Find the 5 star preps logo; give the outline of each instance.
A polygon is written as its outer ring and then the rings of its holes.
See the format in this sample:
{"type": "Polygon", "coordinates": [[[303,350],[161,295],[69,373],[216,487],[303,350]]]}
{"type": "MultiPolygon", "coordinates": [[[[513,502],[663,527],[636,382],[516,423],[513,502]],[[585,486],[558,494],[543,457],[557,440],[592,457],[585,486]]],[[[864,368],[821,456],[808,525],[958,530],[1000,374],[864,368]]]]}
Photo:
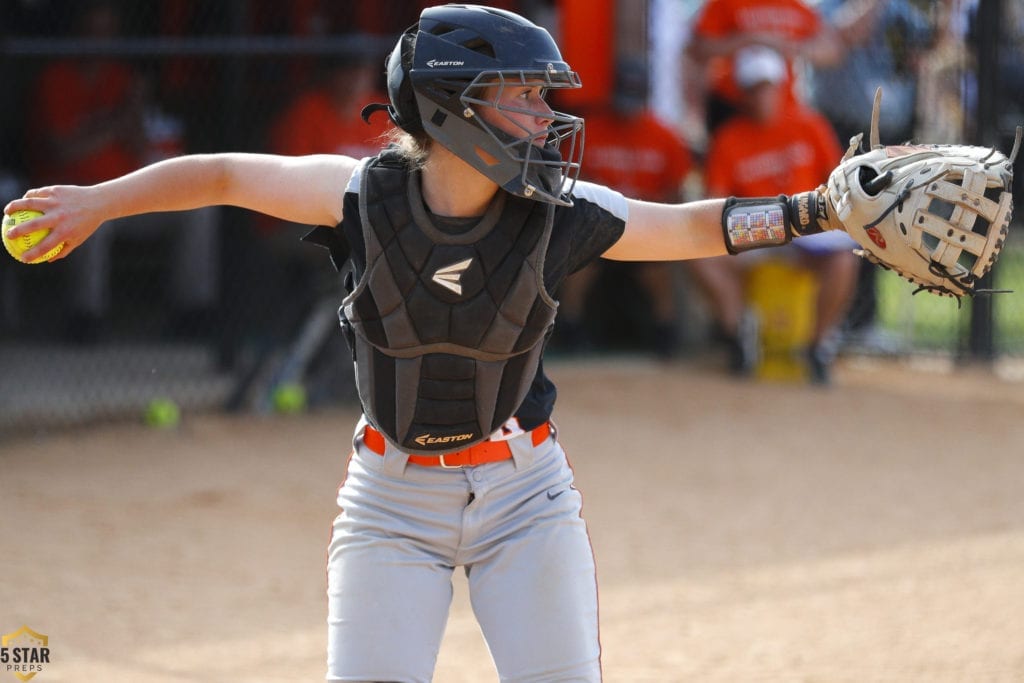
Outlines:
{"type": "Polygon", "coordinates": [[[0,639],[0,671],[10,673],[23,682],[31,679],[37,674],[42,672],[45,666],[50,664],[50,649],[48,645],[48,636],[37,632],[27,626],[23,626],[14,632],[4,634],[0,639]]]}

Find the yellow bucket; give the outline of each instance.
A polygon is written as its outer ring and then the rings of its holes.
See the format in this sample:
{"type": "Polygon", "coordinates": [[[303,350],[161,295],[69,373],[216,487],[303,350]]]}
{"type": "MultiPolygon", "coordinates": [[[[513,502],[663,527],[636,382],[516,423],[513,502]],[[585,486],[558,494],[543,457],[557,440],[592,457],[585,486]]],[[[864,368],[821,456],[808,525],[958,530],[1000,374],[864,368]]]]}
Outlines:
{"type": "Polygon", "coordinates": [[[755,263],[748,271],[745,283],[747,302],[757,315],[760,323],[760,358],[755,374],[759,379],[777,381],[806,381],[808,376],[805,352],[812,338],[815,315],[818,281],[813,271],[783,260],[771,259],[755,263]]]}

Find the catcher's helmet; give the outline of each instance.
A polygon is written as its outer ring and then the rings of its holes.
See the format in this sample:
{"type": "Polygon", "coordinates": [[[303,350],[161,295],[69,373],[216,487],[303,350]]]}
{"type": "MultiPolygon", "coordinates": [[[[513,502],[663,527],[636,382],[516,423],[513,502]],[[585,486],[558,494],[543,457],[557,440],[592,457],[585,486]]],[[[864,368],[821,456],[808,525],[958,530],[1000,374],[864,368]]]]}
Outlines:
{"type": "Polygon", "coordinates": [[[424,133],[513,194],[561,205],[571,205],[568,195],[579,172],[583,148],[583,119],[553,111],[543,147],[533,144],[537,134],[523,128],[521,136],[510,135],[489,125],[475,112],[478,107],[491,107],[500,112],[533,112],[496,104],[503,87],[539,86],[545,89],[581,88],[579,77],[562,59],[560,51],[547,31],[514,13],[476,5],[452,4],[427,8],[421,13],[419,21],[402,35],[386,62],[389,106],[373,105],[364,112],[364,117],[383,107],[398,127],[412,134],[424,133]],[[496,85],[498,94],[488,100],[484,97],[486,88],[496,85]]]}

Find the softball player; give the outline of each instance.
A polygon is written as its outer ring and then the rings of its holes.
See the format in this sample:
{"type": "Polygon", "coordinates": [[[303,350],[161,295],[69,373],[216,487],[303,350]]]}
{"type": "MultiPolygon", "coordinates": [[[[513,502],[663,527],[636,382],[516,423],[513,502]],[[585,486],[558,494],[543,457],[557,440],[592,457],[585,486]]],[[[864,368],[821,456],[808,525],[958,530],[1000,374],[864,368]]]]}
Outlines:
{"type": "Polygon", "coordinates": [[[601,676],[595,565],[573,476],[550,421],[556,393],[540,362],[558,307],[551,295],[565,276],[599,257],[624,260],[668,260],[710,256],[788,241],[792,234],[818,231],[813,192],[790,199],[713,200],[671,205],[631,200],[605,187],[577,181],[583,145],[583,120],[551,110],[545,93],[581,85],[547,32],[517,15],[481,6],[445,5],[426,9],[398,43],[386,63],[390,104],[367,108],[385,110],[396,125],[395,143],[377,156],[361,160],[335,155],[292,157],[232,153],[179,157],[91,187],[55,186],[31,190],[4,210],[36,209],[46,214],[13,230],[15,235],[49,227],[52,233],[24,257],[31,260],[63,242],[67,256],[106,220],[139,213],[232,205],[319,227],[308,238],[328,247],[337,266],[352,266],[351,290],[340,306],[341,325],[352,350],[363,417],[355,429],[347,475],[341,488],[328,561],[328,679],[338,681],[430,681],[449,609],[455,566],[467,573],[472,604],[502,681],[599,681],[601,676]]]}

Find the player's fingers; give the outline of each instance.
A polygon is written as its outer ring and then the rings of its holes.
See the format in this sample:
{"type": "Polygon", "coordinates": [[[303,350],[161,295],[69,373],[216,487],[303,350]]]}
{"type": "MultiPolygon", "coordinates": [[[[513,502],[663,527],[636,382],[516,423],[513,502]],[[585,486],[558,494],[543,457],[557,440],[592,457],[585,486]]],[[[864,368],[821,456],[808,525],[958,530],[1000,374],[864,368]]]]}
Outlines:
{"type": "Polygon", "coordinates": [[[27,190],[22,197],[9,202],[3,212],[8,215],[16,211],[25,210],[45,211],[45,207],[57,201],[70,190],[77,189],[72,186],[47,186],[27,190]]]}
{"type": "Polygon", "coordinates": [[[72,249],[69,244],[69,240],[63,238],[55,232],[52,232],[38,243],[23,253],[20,258],[23,262],[30,263],[35,261],[43,257],[52,250],[62,245],[63,248],[46,261],[50,262],[64,258],[72,249]]]}
{"type": "Polygon", "coordinates": [[[27,204],[27,200],[23,199],[16,199],[11,201],[6,204],[3,211],[5,215],[11,215],[16,212],[24,209],[27,204]]]}
{"type": "MultiPolygon", "coordinates": [[[[68,242],[64,242],[63,247],[60,251],[55,254],[50,258],[46,260],[47,263],[51,263],[65,258],[73,251],[73,247],[69,246],[68,242]]],[[[41,256],[46,253],[45,251],[38,255],[41,256]]]]}
{"type": "MultiPolygon", "coordinates": [[[[52,203],[45,199],[37,198],[25,199],[25,198],[13,200],[6,205],[4,209],[4,214],[9,216],[21,211],[36,211],[45,214],[51,213],[48,210],[52,203]]],[[[12,237],[18,236],[38,229],[42,225],[37,222],[41,217],[29,220],[12,227],[7,234],[12,237]]]]}
{"type": "Polygon", "coordinates": [[[6,236],[10,239],[14,239],[41,229],[53,229],[58,223],[58,214],[55,212],[47,212],[41,208],[31,208],[27,209],[19,208],[15,208],[9,212],[5,209],[6,215],[11,215],[19,211],[26,210],[30,210],[43,212],[42,215],[37,216],[11,227],[6,230],[6,236]]]}
{"type": "Polygon", "coordinates": [[[24,193],[23,198],[29,199],[30,198],[38,198],[51,196],[53,192],[53,187],[47,186],[48,187],[34,188],[30,189],[24,193]]]}

